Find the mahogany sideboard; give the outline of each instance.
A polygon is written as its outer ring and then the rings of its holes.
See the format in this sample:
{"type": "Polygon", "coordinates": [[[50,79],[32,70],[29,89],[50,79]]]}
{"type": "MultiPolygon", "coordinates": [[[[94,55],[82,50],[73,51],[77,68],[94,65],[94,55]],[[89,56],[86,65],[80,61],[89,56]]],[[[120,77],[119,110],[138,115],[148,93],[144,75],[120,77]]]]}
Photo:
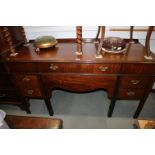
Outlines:
{"type": "Polygon", "coordinates": [[[19,95],[25,99],[30,98],[37,98],[44,99],[48,109],[50,115],[53,115],[52,105],[50,101],[51,95],[51,91],[57,88],[70,91],[77,92],[86,92],[99,89],[103,89],[107,91],[108,96],[111,100],[111,102],[108,113],[108,116],[111,117],[116,103],[117,99],[134,100],[139,100],[139,104],[135,111],[134,118],[138,117],[142,109],[152,87],[155,81],[155,55],[152,53],[152,60],[147,60],[144,58],[145,50],[144,46],[139,43],[131,44],[129,45],[128,49],[125,53],[117,54],[112,54],[104,53],[102,58],[99,59],[95,57],[96,52],[96,48],[94,43],[90,42],[84,43],[82,48],[83,54],[82,56],[78,56],[75,54],[77,46],[75,42],[71,42],[63,40],[58,40],[59,42],[57,46],[53,48],[46,49],[42,49],[40,52],[36,52],[34,45],[30,43],[26,46],[21,45],[15,51],[19,54],[15,57],[11,57],[7,52],[1,55],[1,63],[0,67],[4,67],[16,90],[19,95]]]}

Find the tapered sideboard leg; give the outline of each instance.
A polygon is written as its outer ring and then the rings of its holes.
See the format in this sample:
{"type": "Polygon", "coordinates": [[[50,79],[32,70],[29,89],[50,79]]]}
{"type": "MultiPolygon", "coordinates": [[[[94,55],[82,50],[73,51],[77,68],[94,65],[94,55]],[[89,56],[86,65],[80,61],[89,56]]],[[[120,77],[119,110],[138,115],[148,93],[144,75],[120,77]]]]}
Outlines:
{"type": "Polygon", "coordinates": [[[52,105],[50,101],[50,98],[48,98],[44,99],[45,102],[50,116],[53,116],[54,112],[53,111],[52,105]]]}
{"type": "Polygon", "coordinates": [[[120,76],[118,76],[117,79],[114,91],[113,96],[111,100],[111,101],[108,112],[108,117],[112,117],[112,115],[116,102],[119,90],[120,76]]]}
{"type": "Polygon", "coordinates": [[[116,100],[111,100],[110,106],[108,112],[108,117],[112,117],[112,114],[115,106],[116,100]]]}

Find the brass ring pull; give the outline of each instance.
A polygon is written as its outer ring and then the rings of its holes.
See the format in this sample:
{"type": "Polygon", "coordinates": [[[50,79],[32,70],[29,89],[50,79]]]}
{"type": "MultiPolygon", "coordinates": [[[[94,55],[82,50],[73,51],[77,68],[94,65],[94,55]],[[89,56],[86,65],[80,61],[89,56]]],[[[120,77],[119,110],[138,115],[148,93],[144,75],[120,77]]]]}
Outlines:
{"type": "Polygon", "coordinates": [[[109,68],[106,66],[100,66],[98,69],[103,72],[107,71],[109,68]]]}
{"type": "Polygon", "coordinates": [[[53,64],[51,64],[49,68],[54,71],[58,69],[58,66],[57,66],[53,64]]]}
{"type": "Polygon", "coordinates": [[[29,82],[30,81],[30,77],[29,79],[26,75],[22,80],[22,81],[27,82],[29,82]]]}
{"type": "Polygon", "coordinates": [[[34,90],[27,90],[27,94],[32,95],[34,92],[34,90]]]}
{"type": "Polygon", "coordinates": [[[135,92],[131,91],[127,92],[127,95],[130,96],[134,96],[135,94],[135,92]]]}
{"type": "Polygon", "coordinates": [[[138,80],[131,80],[131,83],[135,85],[139,84],[140,81],[138,80]]]}
{"type": "Polygon", "coordinates": [[[2,98],[6,96],[6,94],[0,94],[0,98],[2,98]]]}

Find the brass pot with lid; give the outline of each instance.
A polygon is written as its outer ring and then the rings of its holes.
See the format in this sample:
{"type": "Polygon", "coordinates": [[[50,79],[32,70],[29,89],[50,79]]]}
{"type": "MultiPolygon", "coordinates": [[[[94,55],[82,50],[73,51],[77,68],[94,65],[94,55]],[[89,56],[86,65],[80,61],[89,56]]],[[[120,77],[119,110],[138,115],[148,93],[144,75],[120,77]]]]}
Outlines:
{"type": "Polygon", "coordinates": [[[54,46],[58,43],[56,39],[52,36],[43,36],[36,38],[34,42],[35,46],[35,47],[40,49],[41,48],[49,48],[54,46]]]}

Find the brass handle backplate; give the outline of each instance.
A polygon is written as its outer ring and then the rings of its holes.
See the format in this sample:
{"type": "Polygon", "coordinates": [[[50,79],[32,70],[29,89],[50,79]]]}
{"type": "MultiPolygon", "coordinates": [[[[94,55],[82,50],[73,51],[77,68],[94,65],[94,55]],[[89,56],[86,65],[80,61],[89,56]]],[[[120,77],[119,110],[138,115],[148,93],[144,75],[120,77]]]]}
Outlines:
{"type": "Polygon", "coordinates": [[[2,98],[6,96],[6,94],[0,94],[0,98],[2,98]]]}
{"type": "Polygon", "coordinates": [[[34,92],[34,90],[27,90],[27,94],[32,95],[34,92]]]}
{"type": "Polygon", "coordinates": [[[29,79],[26,75],[22,80],[22,81],[27,82],[29,82],[30,81],[30,77],[29,79]]]}
{"type": "Polygon", "coordinates": [[[107,71],[109,68],[110,67],[104,66],[100,66],[98,69],[103,72],[107,71]]]}
{"type": "Polygon", "coordinates": [[[131,83],[135,85],[139,84],[140,81],[138,80],[131,80],[131,83]]]}
{"type": "Polygon", "coordinates": [[[54,71],[58,69],[58,66],[53,64],[51,64],[49,68],[54,71]]]}
{"type": "Polygon", "coordinates": [[[134,96],[135,94],[135,92],[131,91],[127,92],[127,95],[130,96],[134,96]]]}

